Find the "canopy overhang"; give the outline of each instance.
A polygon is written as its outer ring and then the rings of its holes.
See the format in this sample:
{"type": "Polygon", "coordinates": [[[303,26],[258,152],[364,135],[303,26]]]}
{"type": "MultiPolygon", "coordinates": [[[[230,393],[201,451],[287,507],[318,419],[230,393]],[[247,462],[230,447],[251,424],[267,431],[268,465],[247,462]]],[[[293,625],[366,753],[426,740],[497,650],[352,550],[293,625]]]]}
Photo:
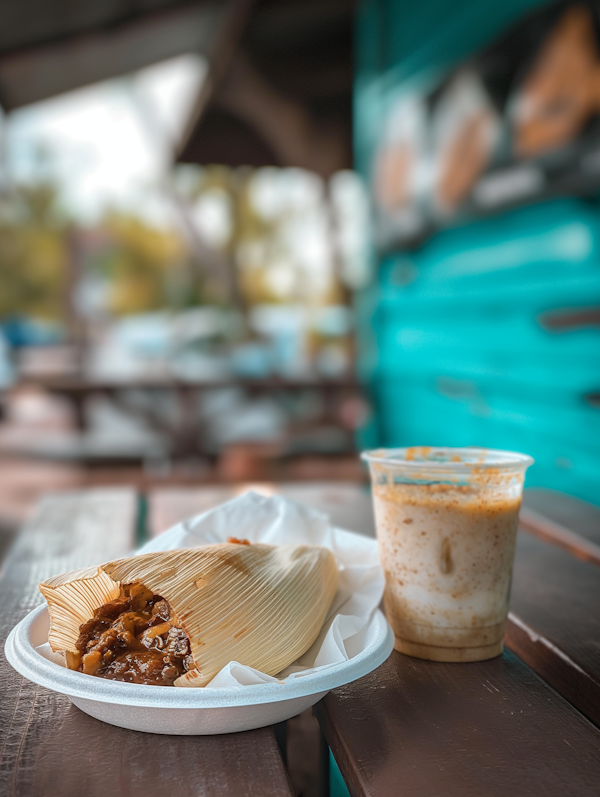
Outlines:
{"type": "Polygon", "coordinates": [[[185,53],[197,53],[211,59],[213,42],[218,41],[220,29],[226,24],[229,5],[218,0],[197,0],[193,2],[178,0],[139,0],[132,2],[77,0],[21,0],[17,2],[6,0],[0,4],[0,104],[6,112],[95,82],[122,75],[157,62],[185,53]]]}
{"type": "Polygon", "coordinates": [[[220,57],[213,63],[177,152],[177,161],[188,163],[226,163],[230,165],[272,166],[291,166],[309,169],[326,178],[338,170],[352,167],[353,0],[256,0],[246,9],[244,23],[239,25],[235,42],[229,41],[219,48],[220,57]]]}
{"type": "Polygon", "coordinates": [[[0,0],[0,104],[6,112],[98,81],[115,77],[184,53],[198,53],[207,59],[208,71],[186,129],[174,153],[174,161],[182,163],[301,167],[326,177],[352,164],[353,0],[143,0],[0,0]]]}

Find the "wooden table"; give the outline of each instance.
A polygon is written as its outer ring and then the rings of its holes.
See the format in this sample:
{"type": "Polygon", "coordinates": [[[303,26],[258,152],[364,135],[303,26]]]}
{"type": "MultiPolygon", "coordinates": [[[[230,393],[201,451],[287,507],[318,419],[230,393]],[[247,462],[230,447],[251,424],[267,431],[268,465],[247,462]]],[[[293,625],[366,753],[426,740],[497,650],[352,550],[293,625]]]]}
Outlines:
{"type": "MultiPolygon", "coordinates": [[[[552,491],[526,490],[518,541],[505,651],[501,658],[474,664],[444,664],[419,661],[394,652],[387,662],[367,677],[332,692],[315,707],[318,720],[352,795],[387,797],[501,797],[600,795],[600,540],[600,509],[552,491]]],[[[369,493],[353,485],[283,485],[280,492],[328,512],[337,525],[373,535],[369,493]]],[[[149,532],[153,534],[242,491],[222,488],[215,490],[158,490],[150,495],[149,532]]],[[[257,484],[256,489],[268,494],[274,486],[257,484]]]]}
{"type": "MultiPolygon", "coordinates": [[[[1,653],[0,662],[1,699],[0,704],[0,795],[20,797],[142,797],[227,797],[292,797],[291,786],[273,730],[268,728],[243,733],[210,737],[173,737],[141,733],[109,726],[82,713],[64,697],[38,686],[16,674],[1,653]]],[[[0,574],[0,642],[2,646],[9,630],[42,600],[36,584],[50,575],[124,555],[134,547],[138,536],[138,498],[132,490],[102,490],[56,496],[46,499],[20,535],[0,574]]]]}
{"type": "Polygon", "coordinates": [[[518,540],[505,654],[495,660],[470,664],[443,664],[416,660],[394,652],[385,664],[363,679],[331,692],[317,707],[318,720],[352,795],[401,795],[405,797],[568,797],[600,795],[600,568],[595,557],[600,553],[600,509],[548,491],[532,490],[526,494],[522,529],[518,540]]]}
{"type": "Polygon", "coordinates": [[[204,487],[199,489],[189,488],[161,488],[150,491],[148,502],[148,534],[154,537],[182,520],[212,508],[250,490],[256,491],[264,495],[280,494],[292,500],[307,504],[326,514],[338,527],[375,537],[375,530],[369,492],[365,486],[335,482],[270,483],[259,482],[227,486],[204,487]]]}
{"type": "MultiPolygon", "coordinates": [[[[200,409],[203,397],[218,390],[240,390],[249,398],[266,396],[284,401],[309,393],[318,395],[322,405],[319,417],[308,424],[303,422],[295,435],[291,427],[286,436],[298,446],[307,432],[330,427],[337,428],[342,438],[334,448],[334,453],[355,453],[352,423],[341,423],[339,405],[348,398],[365,402],[364,389],[354,377],[327,379],[314,377],[300,378],[234,378],[186,380],[165,372],[133,377],[98,378],[81,374],[60,375],[48,374],[24,375],[15,386],[16,390],[26,387],[33,387],[64,398],[71,405],[78,433],[83,434],[89,431],[86,405],[92,397],[104,397],[126,414],[144,421],[153,432],[164,437],[173,456],[182,456],[215,454],[207,442],[207,422],[202,417],[200,409]],[[174,398],[176,409],[171,415],[166,415],[157,405],[156,397],[167,393],[174,398]],[[133,393],[150,395],[151,401],[130,403],[127,398],[133,393]]],[[[329,451],[326,445],[322,453],[329,451]]]]}
{"type": "MultiPolygon", "coordinates": [[[[474,664],[429,663],[393,653],[386,663],[365,678],[330,693],[316,708],[317,718],[352,795],[426,797],[598,796],[600,787],[600,510],[556,493],[528,490],[517,549],[506,651],[501,658],[474,664]]],[[[0,706],[0,794],[34,797],[129,795],[289,795],[293,792],[273,729],[216,737],[166,737],[129,731],[102,724],[77,710],[64,698],[32,684],[13,672],[2,656],[0,662],[3,694],[0,706]]],[[[144,537],[240,492],[240,488],[154,491],[142,503],[132,490],[109,490],[59,495],[47,498],[19,537],[0,574],[1,640],[15,623],[41,601],[36,584],[48,575],[124,554],[144,537]]],[[[329,512],[335,524],[373,534],[368,494],[357,486],[334,484],[284,485],[281,492],[329,512]]],[[[256,488],[267,494],[276,488],[262,484],[256,488]]]]}

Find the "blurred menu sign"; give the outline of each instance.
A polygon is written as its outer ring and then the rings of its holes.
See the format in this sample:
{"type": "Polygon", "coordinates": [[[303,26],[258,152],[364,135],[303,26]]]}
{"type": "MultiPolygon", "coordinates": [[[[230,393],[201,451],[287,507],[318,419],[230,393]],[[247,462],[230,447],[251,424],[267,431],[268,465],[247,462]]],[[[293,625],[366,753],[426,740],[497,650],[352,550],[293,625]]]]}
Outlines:
{"type": "Polygon", "coordinates": [[[400,86],[395,96],[390,97],[375,149],[372,174],[378,239],[382,248],[418,243],[439,227],[489,214],[505,208],[559,194],[587,194],[600,188],[600,0],[554,4],[528,15],[484,51],[452,71],[441,83],[419,90],[400,86]]]}

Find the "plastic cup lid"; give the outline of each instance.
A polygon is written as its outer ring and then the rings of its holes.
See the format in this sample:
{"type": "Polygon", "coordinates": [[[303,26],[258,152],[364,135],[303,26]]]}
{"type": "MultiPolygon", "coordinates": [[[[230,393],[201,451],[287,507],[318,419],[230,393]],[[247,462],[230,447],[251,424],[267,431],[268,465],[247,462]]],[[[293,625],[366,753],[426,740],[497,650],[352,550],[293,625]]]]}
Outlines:
{"type": "Polygon", "coordinates": [[[455,473],[467,473],[484,468],[506,471],[523,471],[533,464],[533,458],[523,453],[479,447],[447,447],[416,446],[412,447],[388,449],[382,448],[363,452],[360,457],[369,464],[381,465],[406,471],[421,471],[425,470],[434,472],[451,471],[455,473]]]}

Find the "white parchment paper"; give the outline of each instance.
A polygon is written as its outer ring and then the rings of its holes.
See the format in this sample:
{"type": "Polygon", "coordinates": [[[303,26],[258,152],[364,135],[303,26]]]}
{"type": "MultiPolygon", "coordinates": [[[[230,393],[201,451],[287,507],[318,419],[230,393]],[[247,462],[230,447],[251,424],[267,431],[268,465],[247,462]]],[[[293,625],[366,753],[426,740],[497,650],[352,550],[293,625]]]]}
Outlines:
{"type": "MultiPolygon", "coordinates": [[[[303,544],[324,546],[332,551],[338,564],[339,586],[330,611],[317,640],[305,654],[275,678],[234,661],[225,666],[206,687],[235,687],[293,679],[316,671],[320,671],[351,658],[361,652],[369,623],[382,598],[384,579],[378,556],[376,540],[333,527],[327,516],[313,509],[280,496],[265,496],[249,492],[222,505],[180,523],[144,545],[137,553],[189,548],[226,541],[230,536],[268,544],[303,544]]],[[[45,645],[37,649],[46,656],[45,645]]]]}

